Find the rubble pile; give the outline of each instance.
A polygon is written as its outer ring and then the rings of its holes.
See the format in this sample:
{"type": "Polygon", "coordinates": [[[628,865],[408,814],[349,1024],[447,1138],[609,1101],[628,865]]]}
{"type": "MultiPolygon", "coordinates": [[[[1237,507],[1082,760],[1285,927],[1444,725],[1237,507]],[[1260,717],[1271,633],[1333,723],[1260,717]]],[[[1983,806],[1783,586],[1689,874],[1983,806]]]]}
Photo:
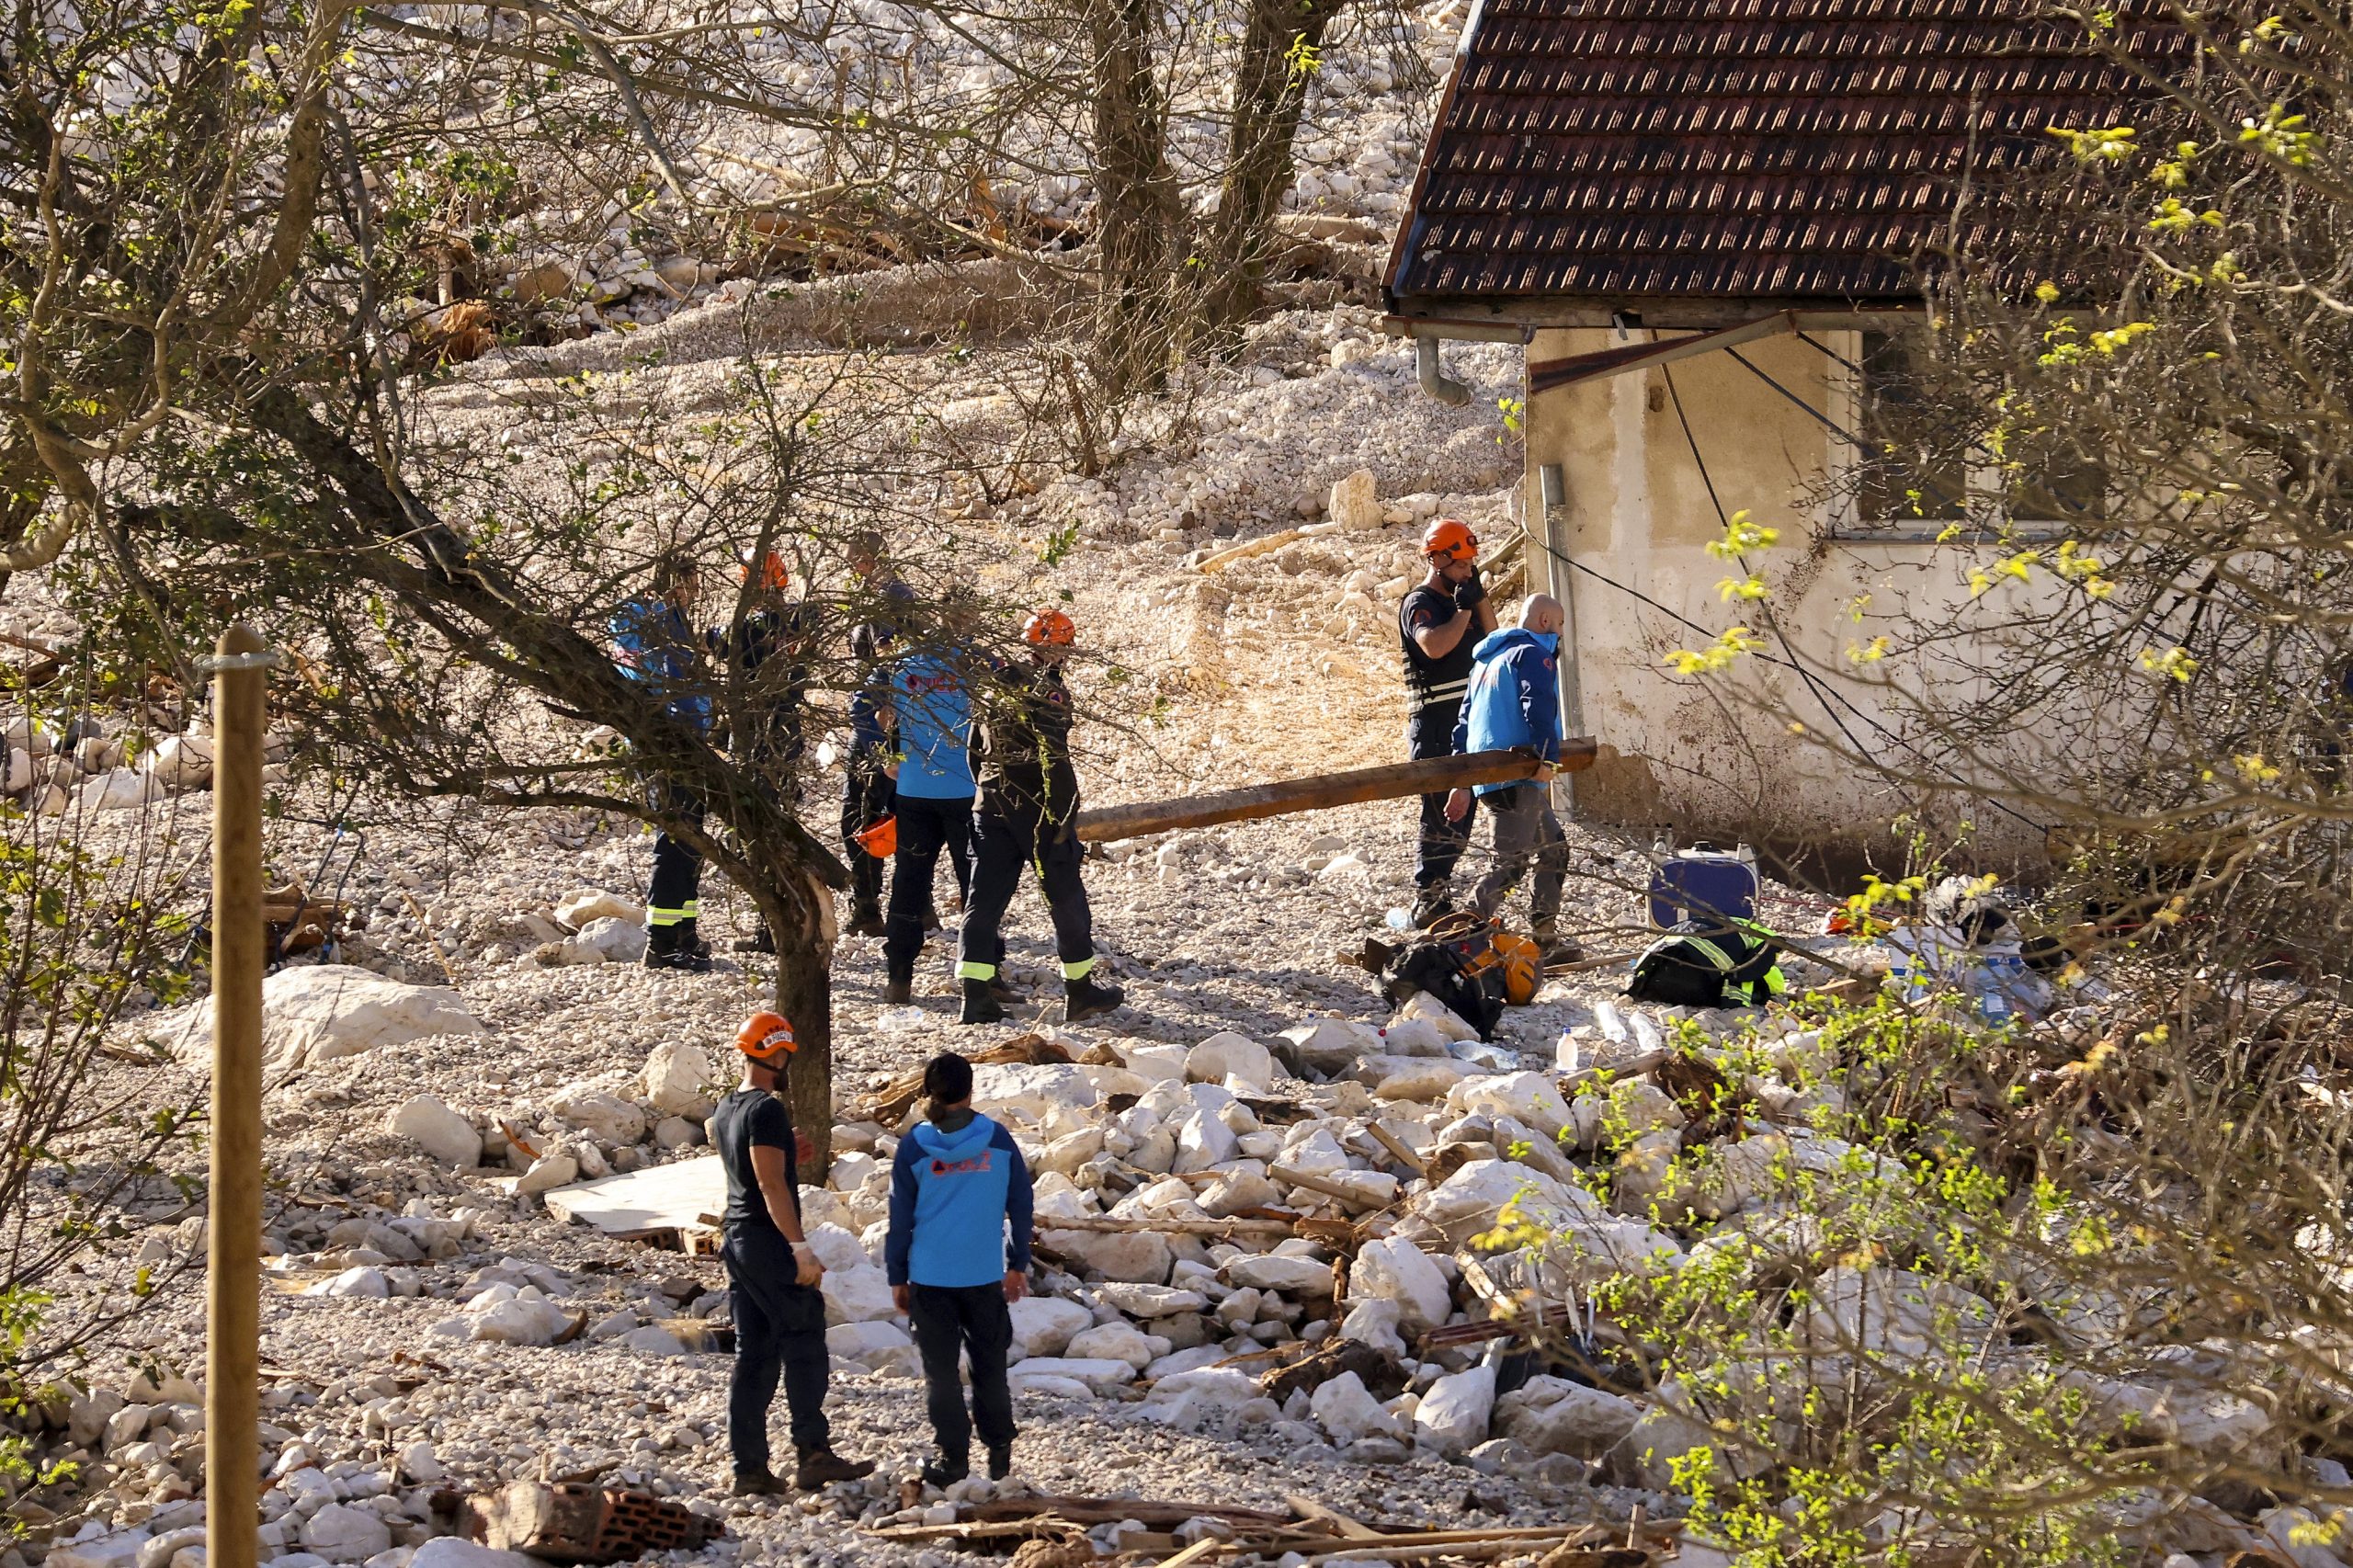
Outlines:
{"type": "MultiPolygon", "coordinates": [[[[25,810],[45,817],[131,810],[210,787],[213,757],[209,724],[199,717],[183,733],[153,730],[147,716],[127,725],[120,715],[76,714],[59,726],[36,714],[0,713],[0,768],[6,771],[0,790],[25,810]]],[[[280,786],[286,781],[292,746],[283,734],[272,734],[267,744],[265,779],[280,786]]]]}

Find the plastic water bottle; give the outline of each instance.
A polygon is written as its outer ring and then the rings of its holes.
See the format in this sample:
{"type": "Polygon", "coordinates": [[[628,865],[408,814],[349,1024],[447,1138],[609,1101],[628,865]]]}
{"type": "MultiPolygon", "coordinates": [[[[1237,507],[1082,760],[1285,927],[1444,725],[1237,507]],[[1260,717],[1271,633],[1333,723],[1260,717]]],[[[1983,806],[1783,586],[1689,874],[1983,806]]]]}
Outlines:
{"type": "Polygon", "coordinates": [[[1385,925],[1391,929],[1402,933],[1413,929],[1409,912],[1401,906],[1388,909],[1384,917],[1385,925]]]}
{"type": "Polygon", "coordinates": [[[1605,1000],[1595,1002],[1593,1010],[1597,1025],[1607,1040],[1613,1044],[1621,1045],[1631,1044],[1631,1037],[1624,1018],[1610,1002],[1605,1000]]]}
{"type": "Polygon", "coordinates": [[[921,1006],[910,1006],[885,1009],[877,1016],[874,1027],[877,1032],[891,1033],[906,1032],[924,1027],[926,1016],[921,1006]]]}
{"type": "Polygon", "coordinates": [[[1638,1045],[1643,1052],[1654,1052],[1664,1049],[1665,1041],[1662,1030],[1644,1014],[1637,1012],[1631,1015],[1632,1031],[1638,1045]]]}
{"type": "Polygon", "coordinates": [[[1583,1066],[1581,1045],[1571,1029],[1563,1028],[1556,1042],[1555,1067],[1557,1072],[1571,1074],[1580,1072],[1583,1066]]]}

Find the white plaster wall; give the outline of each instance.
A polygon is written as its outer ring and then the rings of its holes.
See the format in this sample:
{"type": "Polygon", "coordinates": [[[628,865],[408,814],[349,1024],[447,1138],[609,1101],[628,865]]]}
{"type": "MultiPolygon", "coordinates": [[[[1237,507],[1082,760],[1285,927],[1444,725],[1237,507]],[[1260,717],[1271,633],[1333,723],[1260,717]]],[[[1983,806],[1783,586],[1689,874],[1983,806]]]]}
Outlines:
{"type": "MultiPolygon", "coordinates": [[[[1580,813],[1643,829],[1870,846],[1883,842],[1894,815],[1928,799],[1943,827],[1967,816],[1984,853],[2015,858],[2038,852],[2041,835],[2032,824],[1915,788],[1891,789],[1825,746],[1856,747],[1931,781],[1995,776],[1983,736],[1956,762],[1951,739],[1921,733],[1914,702],[1872,676],[1930,684],[1940,704],[1966,695],[2018,606],[2014,593],[1997,605],[1971,598],[1966,552],[1949,546],[1833,540],[1827,478],[1851,453],[1845,439],[1722,352],[1558,389],[1529,400],[1526,506],[1533,543],[1550,542],[1551,588],[1571,604],[1584,730],[1602,744],[1601,762],[1574,783],[1580,813]],[[1770,585],[1775,624],[1815,679],[1750,658],[1734,680],[1681,678],[1665,660],[1673,650],[1703,646],[1721,627],[1744,619],[1768,635],[1768,653],[1786,652],[1755,611],[1725,604],[1718,585],[1737,570],[1705,549],[1724,532],[1717,505],[1780,530],[1779,545],[1748,562],[1770,585]],[[1884,631],[1906,643],[1920,626],[1965,629],[1933,657],[1857,667],[1845,653],[1884,631]],[[1561,464],[1566,498],[1548,514],[1542,501],[1541,469],[1561,464]]],[[[1808,405],[1851,430],[1851,389],[1832,359],[1786,335],[1745,345],[1740,353],[1808,405]]],[[[1541,333],[1528,351],[1532,361],[1592,351],[1621,341],[1608,328],[1541,333]]],[[[2052,735],[2001,736],[2004,766],[2027,765],[2052,735]]]]}

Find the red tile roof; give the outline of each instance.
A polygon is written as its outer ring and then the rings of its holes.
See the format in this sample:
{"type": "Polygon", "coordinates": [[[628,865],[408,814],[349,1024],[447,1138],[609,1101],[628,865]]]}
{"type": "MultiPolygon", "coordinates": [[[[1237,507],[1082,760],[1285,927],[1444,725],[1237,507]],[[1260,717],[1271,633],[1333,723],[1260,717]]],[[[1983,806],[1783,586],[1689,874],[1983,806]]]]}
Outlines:
{"type": "MultiPolygon", "coordinates": [[[[1466,31],[1390,266],[1389,289],[1396,308],[1410,312],[1447,297],[1487,301],[1566,296],[1605,301],[1664,297],[1880,303],[1916,297],[1915,257],[1942,236],[1961,176],[1994,176],[2060,152],[2046,128],[2109,125],[2134,87],[2130,71],[2088,52],[2073,23],[2041,19],[2040,0],[1483,0],[1466,31]]],[[[2137,5],[2122,5],[2121,43],[2142,59],[2174,55],[2185,40],[2137,5]]]]}

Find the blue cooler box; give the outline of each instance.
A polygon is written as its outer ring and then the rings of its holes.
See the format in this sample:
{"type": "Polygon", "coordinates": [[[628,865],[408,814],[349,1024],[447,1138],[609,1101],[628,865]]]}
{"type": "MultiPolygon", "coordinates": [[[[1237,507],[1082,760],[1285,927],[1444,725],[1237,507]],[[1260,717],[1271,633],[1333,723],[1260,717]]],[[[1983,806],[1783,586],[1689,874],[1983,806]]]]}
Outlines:
{"type": "Polygon", "coordinates": [[[1660,850],[1649,887],[1649,916],[1652,926],[1663,930],[1687,919],[1717,926],[1756,919],[1760,883],[1753,852],[1745,845],[1727,852],[1703,841],[1684,851],[1660,850]]]}

